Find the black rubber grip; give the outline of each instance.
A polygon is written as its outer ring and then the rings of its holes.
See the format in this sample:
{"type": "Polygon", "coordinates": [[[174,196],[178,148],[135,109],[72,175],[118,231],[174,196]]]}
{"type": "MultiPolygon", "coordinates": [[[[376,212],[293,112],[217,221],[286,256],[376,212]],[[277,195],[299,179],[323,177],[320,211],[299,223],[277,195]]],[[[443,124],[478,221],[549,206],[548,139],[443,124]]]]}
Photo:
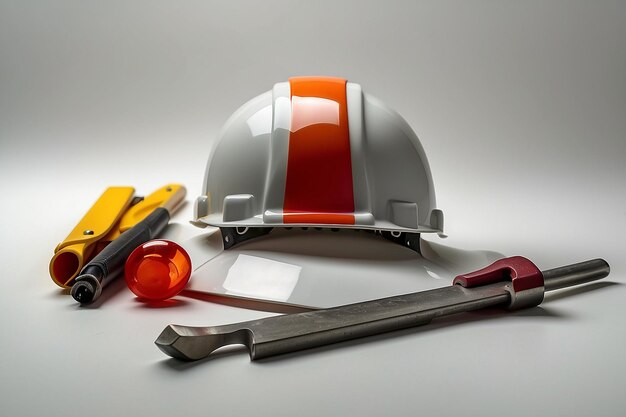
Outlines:
{"type": "Polygon", "coordinates": [[[157,208],[143,220],[128,230],[124,232],[116,239],[108,245],[83,268],[83,271],[96,267],[100,269],[102,273],[102,278],[101,283],[102,287],[106,286],[108,282],[115,278],[123,272],[126,260],[135,248],[144,243],[155,238],[167,226],[170,216],[166,208],[157,208]]]}

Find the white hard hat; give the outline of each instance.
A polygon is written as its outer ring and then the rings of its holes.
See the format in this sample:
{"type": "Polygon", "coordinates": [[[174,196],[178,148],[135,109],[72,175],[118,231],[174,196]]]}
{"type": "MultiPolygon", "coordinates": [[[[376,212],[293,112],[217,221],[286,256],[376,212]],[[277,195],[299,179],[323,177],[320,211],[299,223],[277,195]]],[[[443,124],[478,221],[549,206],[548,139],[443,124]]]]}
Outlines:
{"type": "Polygon", "coordinates": [[[260,235],[275,227],[310,227],[362,229],[383,231],[395,238],[430,232],[443,234],[443,212],[436,207],[433,183],[426,155],[415,133],[401,116],[377,99],[363,92],[360,85],[339,78],[323,77],[297,77],[274,85],[273,89],[247,102],[232,115],[223,128],[210,153],[203,188],[203,194],[196,200],[194,224],[201,226],[210,225],[237,232],[243,241],[246,234],[260,235]]]}

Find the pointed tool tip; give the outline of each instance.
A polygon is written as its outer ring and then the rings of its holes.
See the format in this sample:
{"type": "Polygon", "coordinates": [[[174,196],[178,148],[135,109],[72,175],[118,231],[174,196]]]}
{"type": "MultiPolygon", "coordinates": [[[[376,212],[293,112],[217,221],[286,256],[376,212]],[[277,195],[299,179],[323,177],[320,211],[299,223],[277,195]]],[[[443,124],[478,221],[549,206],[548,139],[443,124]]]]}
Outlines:
{"type": "Polygon", "coordinates": [[[156,346],[169,346],[173,344],[180,336],[174,329],[172,325],[168,325],[161,333],[157,338],[155,342],[156,346]]]}
{"type": "Polygon", "coordinates": [[[190,358],[178,349],[174,344],[180,339],[181,335],[175,330],[173,325],[168,325],[160,334],[155,341],[155,345],[164,353],[174,358],[182,360],[192,360],[190,358]]]}

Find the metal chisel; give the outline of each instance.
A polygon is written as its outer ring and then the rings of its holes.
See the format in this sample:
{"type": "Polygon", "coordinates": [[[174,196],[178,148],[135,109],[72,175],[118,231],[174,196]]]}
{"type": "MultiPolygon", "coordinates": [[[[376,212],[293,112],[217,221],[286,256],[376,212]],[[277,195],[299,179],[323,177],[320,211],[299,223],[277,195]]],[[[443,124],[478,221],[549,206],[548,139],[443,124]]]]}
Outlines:
{"type": "Polygon", "coordinates": [[[252,360],[411,327],[426,324],[435,318],[490,307],[500,306],[513,309],[537,306],[543,301],[544,292],[581,284],[603,278],[609,274],[610,268],[606,261],[597,259],[541,272],[529,259],[517,256],[499,260],[487,267],[471,273],[457,276],[451,286],[327,309],[272,317],[234,324],[206,327],[195,327],[172,325],[166,327],[154,343],[165,353],[176,358],[186,360],[197,360],[207,356],[220,347],[233,344],[244,344],[248,349],[252,360]]]}

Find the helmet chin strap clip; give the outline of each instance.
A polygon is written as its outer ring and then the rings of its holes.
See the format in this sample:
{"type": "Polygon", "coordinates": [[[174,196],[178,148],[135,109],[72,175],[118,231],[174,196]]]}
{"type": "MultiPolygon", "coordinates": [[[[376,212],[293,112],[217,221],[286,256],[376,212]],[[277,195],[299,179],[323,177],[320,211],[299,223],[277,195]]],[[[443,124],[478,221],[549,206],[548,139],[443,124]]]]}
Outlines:
{"type": "Polygon", "coordinates": [[[271,232],[272,227],[220,227],[224,248],[225,250],[245,241],[265,235],[271,232]]]}
{"type": "Polygon", "coordinates": [[[420,247],[420,233],[401,232],[381,231],[376,231],[376,234],[380,234],[384,238],[421,254],[420,247]]]}
{"type": "MultiPolygon", "coordinates": [[[[273,229],[272,227],[220,227],[224,249],[229,249],[238,244],[248,240],[263,236],[270,233],[273,229]]],[[[375,230],[362,230],[370,233],[374,233],[381,236],[386,239],[421,254],[420,247],[420,233],[398,232],[375,230]]],[[[340,229],[330,229],[337,232],[340,229]]]]}

